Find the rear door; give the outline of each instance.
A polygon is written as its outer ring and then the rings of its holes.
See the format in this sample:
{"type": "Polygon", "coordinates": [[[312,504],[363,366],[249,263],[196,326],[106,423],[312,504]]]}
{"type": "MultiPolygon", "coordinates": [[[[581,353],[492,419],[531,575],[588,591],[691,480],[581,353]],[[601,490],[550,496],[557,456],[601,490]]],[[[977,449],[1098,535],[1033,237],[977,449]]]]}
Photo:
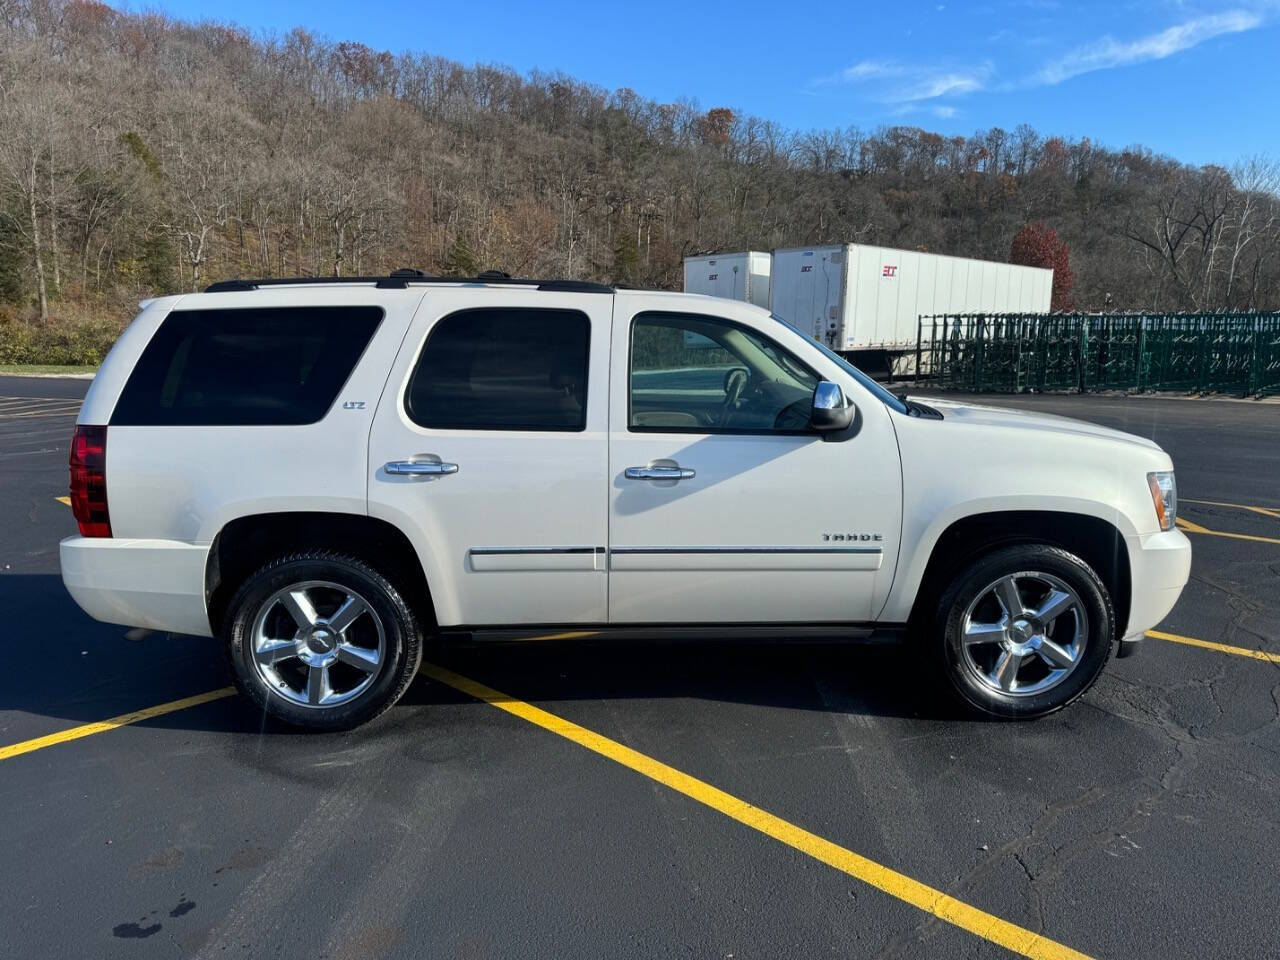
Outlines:
{"type": "Polygon", "coordinates": [[[475,288],[434,288],[425,297],[394,366],[374,419],[369,448],[369,512],[405,530],[423,562],[441,626],[521,625],[606,622],[607,616],[607,433],[611,295],[489,288],[479,300],[475,288]]]}

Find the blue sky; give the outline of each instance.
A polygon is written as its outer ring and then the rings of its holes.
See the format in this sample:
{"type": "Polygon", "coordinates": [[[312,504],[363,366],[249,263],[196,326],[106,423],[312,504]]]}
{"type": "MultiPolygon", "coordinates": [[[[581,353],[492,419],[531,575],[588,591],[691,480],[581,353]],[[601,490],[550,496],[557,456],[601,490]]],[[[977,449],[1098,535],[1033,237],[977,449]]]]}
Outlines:
{"type": "Polygon", "coordinates": [[[1227,3],[1164,0],[1071,3],[1048,0],[825,2],[794,3],[584,2],[404,2],[400,0],[252,2],[248,0],[162,0],[158,7],[183,18],[230,20],[256,31],[284,32],[298,24],[333,39],[356,40],[379,49],[425,51],[469,63],[500,63],[520,70],[558,70],[606,88],[629,87],[653,99],[695,98],[704,108],[726,106],[801,130],[855,124],[866,129],[902,122],[953,135],[1028,122],[1042,133],[1091,138],[1114,148],[1139,143],[1189,162],[1226,164],[1256,153],[1280,157],[1280,0],[1243,0],[1227,3]]]}

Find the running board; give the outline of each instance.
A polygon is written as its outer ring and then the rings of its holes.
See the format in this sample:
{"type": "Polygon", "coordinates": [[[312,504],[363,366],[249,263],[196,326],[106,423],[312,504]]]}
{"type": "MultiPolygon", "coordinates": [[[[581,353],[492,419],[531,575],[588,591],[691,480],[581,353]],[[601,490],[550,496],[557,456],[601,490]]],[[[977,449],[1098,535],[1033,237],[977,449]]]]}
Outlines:
{"type": "Polygon", "coordinates": [[[858,623],[754,624],[673,625],[668,624],[634,625],[598,625],[468,626],[442,628],[438,633],[442,640],[459,643],[523,643],[569,641],[636,643],[641,642],[688,642],[719,641],[736,642],[821,641],[894,644],[906,641],[906,624],[878,624],[858,623]]]}

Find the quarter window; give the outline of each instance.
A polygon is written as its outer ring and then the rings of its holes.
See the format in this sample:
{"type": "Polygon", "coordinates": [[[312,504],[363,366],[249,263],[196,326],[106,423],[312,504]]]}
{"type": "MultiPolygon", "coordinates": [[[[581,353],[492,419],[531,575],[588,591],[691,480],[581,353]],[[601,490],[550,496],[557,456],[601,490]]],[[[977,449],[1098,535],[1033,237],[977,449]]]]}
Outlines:
{"type": "Polygon", "coordinates": [[[820,378],[788,351],[754,330],[720,319],[695,315],[650,313],[637,316],[632,328],[629,426],[632,431],[717,433],[807,433],[813,394],[820,378]]]}
{"type": "Polygon", "coordinates": [[[453,314],[438,321],[429,336],[410,381],[406,398],[408,417],[421,426],[438,429],[532,431],[580,431],[585,429],[590,320],[580,311],[537,309],[474,309],[453,314]]]}
{"type": "Polygon", "coordinates": [[[141,355],[111,416],[112,425],[296,425],[318,422],[330,408],[383,317],[382,308],[368,306],[347,307],[301,307],[172,311],[164,320],[141,355]]]}

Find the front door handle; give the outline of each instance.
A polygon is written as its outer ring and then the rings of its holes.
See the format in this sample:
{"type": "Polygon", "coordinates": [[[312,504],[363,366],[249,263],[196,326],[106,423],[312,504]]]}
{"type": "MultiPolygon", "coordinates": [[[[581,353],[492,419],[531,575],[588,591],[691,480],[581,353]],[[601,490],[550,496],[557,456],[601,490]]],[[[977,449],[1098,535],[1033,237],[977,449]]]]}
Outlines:
{"type": "Polygon", "coordinates": [[[627,479],[648,480],[665,480],[669,481],[694,478],[696,474],[694,469],[675,466],[652,465],[641,467],[629,467],[625,469],[624,475],[627,479]]]}
{"type": "Polygon", "coordinates": [[[455,474],[460,469],[456,463],[443,462],[437,458],[428,459],[424,457],[405,460],[391,461],[383,466],[387,474],[395,476],[424,477],[434,477],[455,474]]]}

